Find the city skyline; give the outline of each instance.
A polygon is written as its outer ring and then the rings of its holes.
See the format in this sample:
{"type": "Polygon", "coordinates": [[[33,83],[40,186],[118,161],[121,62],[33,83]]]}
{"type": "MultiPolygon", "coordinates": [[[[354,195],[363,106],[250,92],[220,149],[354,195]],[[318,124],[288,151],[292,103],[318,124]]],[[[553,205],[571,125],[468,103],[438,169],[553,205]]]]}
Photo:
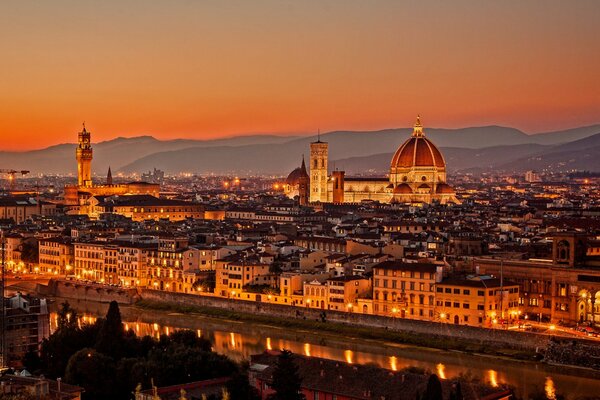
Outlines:
{"type": "Polygon", "coordinates": [[[600,85],[596,72],[600,66],[600,52],[594,51],[599,28],[593,22],[599,8],[596,2],[579,2],[577,8],[561,2],[529,3],[476,4],[461,1],[447,5],[428,3],[408,6],[382,1],[372,8],[361,2],[300,3],[273,2],[222,4],[218,2],[136,2],[96,4],[63,1],[50,4],[4,4],[0,6],[0,35],[12,38],[0,45],[4,55],[0,105],[6,112],[0,123],[2,150],[25,150],[68,141],[84,119],[94,126],[98,142],[119,136],[151,135],[161,139],[184,138],[207,139],[254,133],[294,134],[336,130],[373,130],[404,126],[418,113],[427,116],[428,126],[452,128],[469,126],[500,125],[515,127],[529,133],[555,130],[599,123],[600,85]]]}

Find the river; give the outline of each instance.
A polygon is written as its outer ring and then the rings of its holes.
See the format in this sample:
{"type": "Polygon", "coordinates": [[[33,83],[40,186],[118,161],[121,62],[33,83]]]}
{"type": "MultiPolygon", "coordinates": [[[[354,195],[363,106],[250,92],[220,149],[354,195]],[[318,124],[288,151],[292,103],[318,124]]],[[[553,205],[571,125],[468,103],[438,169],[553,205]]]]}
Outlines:
{"type": "MultiPolygon", "coordinates": [[[[189,329],[210,340],[215,351],[236,360],[248,359],[250,355],[260,353],[268,349],[287,349],[303,355],[331,359],[354,364],[373,364],[396,371],[411,366],[424,368],[436,373],[442,379],[449,379],[463,374],[482,380],[494,386],[505,384],[515,387],[519,396],[526,396],[536,390],[543,390],[549,400],[555,398],[555,393],[565,394],[569,400],[582,396],[597,396],[600,392],[600,380],[596,374],[537,363],[525,362],[425,348],[380,342],[373,340],[355,339],[255,324],[210,318],[204,316],[143,310],[133,307],[121,306],[121,312],[125,328],[133,330],[138,335],[150,335],[156,337],[162,334],[169,334],[179,329],[189,329]]],[[[93,323],[97,317],[105,315],[108,305],[102,303],[69,301],[80,315],[80,323],[93,323]]],[[[58,298],[51,306],[51,330],[56,328],[56,310],[59,302],[58,298]]]]}

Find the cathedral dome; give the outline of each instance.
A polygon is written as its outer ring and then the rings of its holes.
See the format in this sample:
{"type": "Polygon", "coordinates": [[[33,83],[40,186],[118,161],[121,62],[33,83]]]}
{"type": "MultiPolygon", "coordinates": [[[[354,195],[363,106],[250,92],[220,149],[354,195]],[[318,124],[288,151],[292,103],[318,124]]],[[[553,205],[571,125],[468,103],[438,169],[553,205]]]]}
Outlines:
{"type": "Polygon", "coordinates": [[[394,188],[393,193],[396,194],[411,194],[414,192],[413,191],[409,185],[405,183],[402,183],[394,188]]]}
{"type": "Polygon", "coordinates": [[[292,186],[297,185],[302,177],[307,179],[309,178],[308,173],[307,174],[305,163],[303,158],[302,163],[302,165],[291,172],[286,179],[286,184],[292,186]]]}
{"type": "Polygon", "coordinates": [[[391,168],[433,167],[440,168],[445,168],[445,161],[441,153],[438,149],[431,141],[424,137],[423,128],[418,117],[414,128],[412,136],[399,147],[393,157],[391,163],[391,168]]]}

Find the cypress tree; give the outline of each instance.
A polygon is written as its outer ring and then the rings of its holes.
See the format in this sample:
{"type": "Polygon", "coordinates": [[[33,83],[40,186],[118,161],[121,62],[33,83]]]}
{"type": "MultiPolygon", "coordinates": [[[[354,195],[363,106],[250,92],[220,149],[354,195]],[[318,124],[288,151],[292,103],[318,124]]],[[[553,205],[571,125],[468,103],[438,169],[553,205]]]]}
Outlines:
{"type": "Polygon", "coordinates": [[[276,392],[269,396],[269,400],[305,400],[305,396],[301,392],[301,387],[302,381],[298,371],[298,367],[294,362],[292,354],[289,350],[283,350],[278,359],[278,361],[273,373],[273,381],[271,386],[276,392]]]}

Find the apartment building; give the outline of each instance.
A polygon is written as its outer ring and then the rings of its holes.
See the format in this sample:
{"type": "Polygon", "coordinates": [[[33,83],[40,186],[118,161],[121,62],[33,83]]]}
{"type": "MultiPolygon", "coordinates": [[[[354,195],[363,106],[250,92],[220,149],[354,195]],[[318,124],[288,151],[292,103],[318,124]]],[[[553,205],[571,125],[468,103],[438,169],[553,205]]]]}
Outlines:
{"type": "Polygon", "coordinates": [[[434,321],[468,325],[480,327],[493,327],[506,321],[513,322],[521,317],[521,311],[519,305],[519,286],[515,283],[485,276],[477,276],[464,279],[446,279],[436,285],[436,303],[434,321]]]}
{"type": "Polygon", "coordinates": [[[427,263],[407,263],[395,261],[386,261],[373,266],[373,313],[377,315],[424,320],[429,320],[434,317],[435,297],[435,285],[442,280],[443,267],[435,264],[427,263]]]}

